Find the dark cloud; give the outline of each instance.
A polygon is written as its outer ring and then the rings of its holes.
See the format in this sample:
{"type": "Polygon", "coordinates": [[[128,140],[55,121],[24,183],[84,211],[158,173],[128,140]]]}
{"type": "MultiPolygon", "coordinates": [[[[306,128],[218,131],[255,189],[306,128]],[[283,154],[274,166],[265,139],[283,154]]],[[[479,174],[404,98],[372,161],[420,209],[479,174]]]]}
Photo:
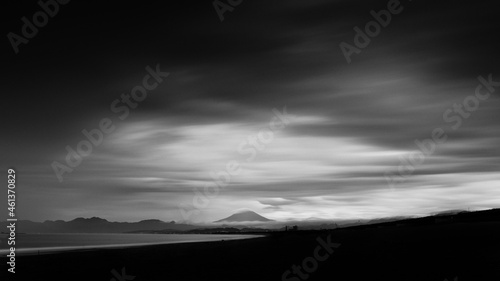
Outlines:
{"type": "MultiPolygon", "coordinates": [[[[433,203],[454,208],[466,203],[482,207],[496,205],[485,196],[467,200],[460,196],[455,206],[440,200],[443,186],[455,189],[463,197],[478,184],[483,183],[482,195],[492,191],[491,185],[498,184],[500,131],[498,89],[454,131],[443,117],[443,113],[473,94],[478,83],[477,77],[492,74],[495,81],[500,80],[498,66],[500,40],[496,39],[500,26],[494,1],[475,3],[460,1],[401,1],[403,9],[359,54],[353,54],[349,65],[339,47],[340,42],[353,43],[355,25],[362,28],[373,19],[369,11],[385,9],[388,1],[294,0],[285,2],[245,1],[220,22],[211,1],[166,3],[152,2],[133,3],[88,1],[67,3],[15,56],[8,39],[4,39],[3,66],[4,116],[0,122],[7,136],[1,140],[3,166],[19,168],[28,190],[34,192],[22,200],[33,205],[33,212],[24,211],[25,217],[42,220],[48,216],[70,218],[89,205],[95,207],[95,215],[113,213],[110,206],[120,206],[121,215],[109,215],[127,221],[126,202],[151,202],[141,216],[158,215],[163,207],[171,211],[164,220],[179,219],[175,211],[178,202],[191,204],[194,189],[212,181],[210,172],[223,170],[229,160],[241,161],[245,173],[235,177],[205,212],[207,220],[222,216],[222,208],[242,204],[276,212],[277,216],[290,217],[303,211],[304,216],[314,216],[314,210],[324,217],[345,217],[366,216],[366,212],[383,215],[397,215],[407,210],[388,194],[370,201],[370,196],[387,188],[384,172],[398,168],[400,157],[418,149],[413,141],[429,138],[435,128],[445,128],[448,138],[403,185],[399,199],[415,206],[414,213],[425,213],[433,203]],[[97,128],[101,118],[112,118],[117,130],[104,136],[103,143],[59,184],[51,166],[52,161],[65,162],[66,144],[75,147],[84,137],[80,131],[97,128]],[[170,75],[123,121],[109,109],[112,102],[142,82],[147,67],[159,64],[170,75]],[[250,162],[236,150],[248,137],[267,127],[273,116],[272,109],[285,107],[299,118],[275,135],[273,141],[250,162]],[[341,204],[354,203],[353,209],[343,204],[345,212],[328,211],[329,202],[336,200],[341,204]],[[408,197],[411,191],[438,198],[428,203],[408,197]],[[102,189],[103,197],[96,201],[93,193],[102,189]],[[46,204],[35,197],[50,197],[46,204]],[[387,201],[395,208],[388,212],[387,201]]],[[[20,33],[23,16],[31,17],[40,7],[33,0],[7,3],[3,31],[20,33]]]]}

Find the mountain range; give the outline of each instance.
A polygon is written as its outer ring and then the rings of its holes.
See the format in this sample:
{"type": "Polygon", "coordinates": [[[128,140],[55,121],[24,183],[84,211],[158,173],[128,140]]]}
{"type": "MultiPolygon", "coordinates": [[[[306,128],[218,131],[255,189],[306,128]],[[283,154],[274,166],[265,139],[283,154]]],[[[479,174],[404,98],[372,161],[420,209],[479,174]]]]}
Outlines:
{"type": "MultiPolygon", "coordinates": [[[[144,220],[137,222],[112,222],[98,217],[86,218],[79,218],[69,221],[58,220],[54,221],[35,222],[27,220],[19,220],[16,224],[16,233],[203,233],[226,232],[263,232],[284,230],[286,225],[290,230],[290,226],[297,225],[300,230],[334,229],[340,227],[386,226],[406,224],[410,225],[458,222],[500,221],[500,209],[490,209],[492,210],[475,211],[471,212],[456,210],[438,213],[430,216],[413,218],[405,217],[382,218],[370,220],[350,220],[328,221],[324,220],[288,221],[273,221],[251,211],[239,212],[210,224],[202,224],[196,225],[162,221],[156,219],[144,220]]],[[[9,222],[0,222],[0,228],[6,230],[9,222]]]]}
{"type": "MultiPolygon", "coordinates": [[[[197,228],[197,226],[186,224],[178,224],[173,221],[169,222],[164,222],[160,220],[145,220],[131,223],[127,222],[110,222],[105,219],[95,217],[90,218],[79,218],[69,221],[65,221],[59,220],[53,221],[35,222],[27,220],[21,220],[16,223],[16,231],[19,233],[120,233],[144,230],[159,230],[186,231],[197,228]]],[[[3,225],[8,223],[6,222],[0,223],[2,229],[6,229],[3,225]]]]}

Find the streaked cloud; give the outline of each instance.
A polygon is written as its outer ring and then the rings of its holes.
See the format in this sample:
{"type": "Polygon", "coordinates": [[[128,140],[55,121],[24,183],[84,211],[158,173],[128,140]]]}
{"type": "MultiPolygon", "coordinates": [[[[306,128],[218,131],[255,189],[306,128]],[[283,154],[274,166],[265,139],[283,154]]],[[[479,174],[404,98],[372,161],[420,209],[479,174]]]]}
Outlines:
{"type": "Polygon", "coordinates": [[[259,1],[246,2],[221,25],[210,6],[194,8],[178,2],[168,12],[153,5],[143,8],[123,3],[123,14],[147,13],[152,21],[140,22],[93,9],[95,22],[88,31],[78,28],[79,15],[66,23],[76,28],[62,40],[53,28],[24,50],[25,58],[9,59],[13,70],[5,75],[9,118],[1,122],[9,137],[2,139],[2,164],[16,166],[24,185],[19,198],[21,206],[32,206],[19,209],[20,217],[37,220],[98,216],[113,220],[134,220],[156,218],[167,221],[181,220],[178,204],[192,204],[194,189],[212,181],[211,172],[225,169],[226,162],[234,160],[240,162],[242,169],[197,218],[198,222],[212,221],[227,216],[237,209],[249,208],[275,220],[294,218],[345,219],[427,214],[449,209],[499,207],[500,160],[499,89],[454,132],[443,118],[443,112],[474,92],[478,76],[492,73],[495,80],[500,80],[498,68],[498,19],[491,1],[476,3],[417,1],[405,4],[405,9],[351,64],[347,64],[338,47],[339,42],[352,39],[353,27],[368,22],[371,10],[383,9],[388,1],[318,1],[275,3],[259,1]],[[100,119],[111,115],[109,103],[142,80],[145,65],[157,63],[172,74],[116,128],[91,155],[59,184],[49,164],[64,157],[64,147],[81,139],[81,130],[95,127],[100,119]],[[383,174],[399,164],[399,158],[415,150],[414,140],[429,138],[436,127],[446,128],[448,139],[406,181],[391,191],[383,174]],[[237,150],[240,144],[266,127],[273,116],[272,109],[285,107],[296,117],[290,125],[275,134],[273,140],[250,161],[237,150]],[[80,42],[102,42],[91,48],[80,42]]]}

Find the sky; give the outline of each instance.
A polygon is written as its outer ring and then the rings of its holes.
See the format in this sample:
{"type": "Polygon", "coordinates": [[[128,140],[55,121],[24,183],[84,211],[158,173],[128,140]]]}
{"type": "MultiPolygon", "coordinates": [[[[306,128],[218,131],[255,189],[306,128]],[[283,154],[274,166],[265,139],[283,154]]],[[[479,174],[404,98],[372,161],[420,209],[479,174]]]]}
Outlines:
{"type": "MultiPolygon", "coordinates": [[[[452,209],[487,209],[500,207],[500,103],[499,32],[500,26],[494,0],[475,3],[460,1],[395,1],[307,0],[276,1],[244,0],[220,16],[212,0],[181,3],[72,1],[59,5],[59,9],[36,34],[13,49],[8,33],[22,35],[23,17],[30,19],[42,8],[34,1],[11,2],[3,17],[2,83],[3,87],[2,128],[0,163],[3,171],[14,167],[17,177],[17,218],[38,221],[98,216],[112,221],[135,221],[147,219],[204,223],[224,218],[241,209],[250,209],[272,220],[307,219],[337,220],[426,215],[452,209]],[[374,18],[370,11],[388,10],[388,4],[399,7],[385,26],[347,58],[340,46],[343,42],[356,49],[356,26],[363,31],[374,18]],[[79,156],[67,159],[68,147],[78,152],[79,143],[90,143],[82,130],[97,132],[91,150],[82,144],[79,156]],[[139,99],[130,100],[133,91],[139,99]]],[[[7,209],[7,192],[1,192],[0,208],[7,209]]]]}

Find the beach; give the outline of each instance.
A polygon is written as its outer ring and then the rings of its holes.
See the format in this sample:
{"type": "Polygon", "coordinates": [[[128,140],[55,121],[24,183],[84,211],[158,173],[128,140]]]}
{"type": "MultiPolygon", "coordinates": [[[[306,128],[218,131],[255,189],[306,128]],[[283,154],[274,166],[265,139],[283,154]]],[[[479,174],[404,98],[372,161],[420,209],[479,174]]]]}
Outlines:
{"type": "MultiPolygon", "coordinates": [[[[225,240],[242,239],[247,239],[262,236],[260,235],[241,235],[207,234],[142,234],[120,233],[45,233],[43,234],[24,234],[18,235],[15,252],[15,256],[49,254],[60,253],[72,251],[84,251],[100,249],[113,249],[138,247],[150,245],[156,245],[180,243],[204,242],[225,240]]],[[[6,243],[5,248],[0,248],[0,256],[8,255],[10,251],[6,243]]]]}
{"type": "MultiPolygon", "coordinates": [[[[274,233],[265,237],[241,240],[154,245],[120,249],[99,249],[27,256],[21,256],[16,259],[16,274],[9,274],[10,280],[113,280],[120,281],[112,272],[127,280],[321,280],[449,280],[493,280],[500,280],[500,241],[500,222],[483,222],[481,223],[460,223],[437,225],[415,226],[360,227],[320,231],[294,231],[274,233]],[[309,273],[303,269],[301,274],[293,274],[293,265],[302,266],[313,260],[316,248],[325,259],[317,262],[317,268],[309,273]],[[329,254],[320,241],[340,244],[329,254]],[[284,277],[286,270],[290,270],[289,274],[284,277]]],[[[5,264],[7,258],[1,257],[1,262],[5,264]]]]}

